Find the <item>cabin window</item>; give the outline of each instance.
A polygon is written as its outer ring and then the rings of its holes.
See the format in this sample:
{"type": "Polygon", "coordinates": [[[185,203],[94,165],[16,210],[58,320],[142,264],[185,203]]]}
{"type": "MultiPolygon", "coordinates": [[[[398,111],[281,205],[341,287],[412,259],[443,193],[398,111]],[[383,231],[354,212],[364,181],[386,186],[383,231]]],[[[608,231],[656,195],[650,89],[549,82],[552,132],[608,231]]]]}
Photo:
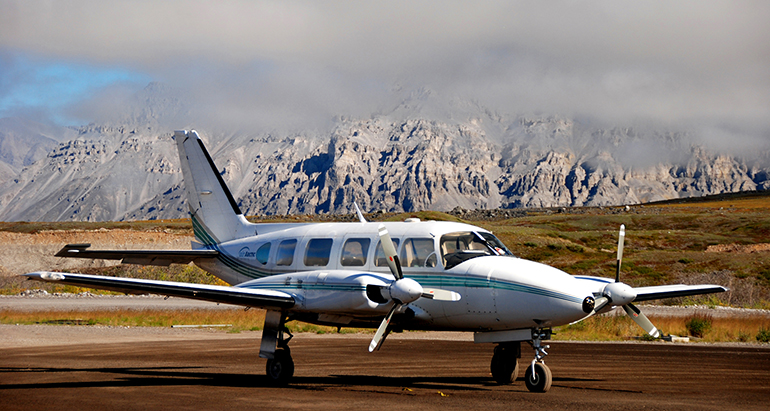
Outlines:
{"type": "Polygon", "coordinates": [[[271,246],[271,243],[266,243],[259,247],[256,253],[256,257],[257,261],[264,265],[267,264],[271,246]]]}
{"type": "Polygon", "coordinates": [[[297,242],[296,238],[291,240],[285,240],[280,243],[278,247],[276,258],[276,265],[281,266],[288,266],[292,265],[293,261],[294,254],[297,242]]]}
{"type": "Polygon", "coordinates": [[[305,266],[326,266],[329,262],[332,244],[334,240],[322,238],[323,239],[312,239],[308,242],[304,259],[305,266]]]}
{"type": "Polygon", "coordinates": [[[411,238],[405,240],[399,257],[400,257],[402,265],[406,267],[435,267],[437,264],[437,257],[434,248],[434,242],[432,238],[411,238]]]}
{"type": "Polygon", "coordinates": [[[367,238],[352,238],[347,240],[343,246],[341,257],[341,266],[364,266],[366,263],[366,258],[368,253],[371,240],[367,238]]]}
{"type": "MultiPolygon", "coordinates": [[[[388,267],[387,259],[383,250],[382,246],[381,241],[378,241],[375,252],[375,266],[382,267],[388,267]]],[[[394,248],[398,250],[399,239],[395,239],[391,238],[394,248]]]]}

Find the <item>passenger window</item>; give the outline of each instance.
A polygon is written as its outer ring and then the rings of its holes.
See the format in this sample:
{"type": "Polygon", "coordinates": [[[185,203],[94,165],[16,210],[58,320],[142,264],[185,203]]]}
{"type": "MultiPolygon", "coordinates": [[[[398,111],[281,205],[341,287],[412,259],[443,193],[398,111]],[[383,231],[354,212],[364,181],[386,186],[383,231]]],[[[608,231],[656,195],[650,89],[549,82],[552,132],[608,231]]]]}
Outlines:
{"type": "Polygon", "coordinates": [[[410,238],[405,241],[400,254],[401,263],[406,267],[435,267],[437,263],[437,257],[435,252],[433,239],[429,238],[410,238]]]}
{"type": "MultiPolygon", "coordinates": [[[[384,253],[382,246],[381,241],[378,241],[375,252],[375,266],[382,267],[388,267],[387,259],[384,253]]],[[[395,249],[398,249],[399,241],[398,239],[391,239],[395,249]]]]}
{"type": "Polygon", "coordinates": [[[266,243],[259,247],[256,254],[256,258],[262,265],[267,264],[269,256],[271,245],[271,243],[266,243]]]}
{"type": "Polygon", "coordinates": [[[307,245],[304,261],[305,266],[326,266],[328,263],[330,258],[331,248],[333,243],[333,239],[311,239],[307,245]]]}
{"type": "Polygon", "coordinates": [[[295,239],[283,241],[279,244],[276,257],[276,265],[281,266],[288,266],[292,265],[293,261],[294,254],[297,242],[297,240],[295,239]]]}
{"type": "Polygon", "coordinates": [[[360,239],[348,239],[344,244],[341,255],[341,266],[363,266],[366,264],[366,260],[371,240],[367,238],[362,238],[360,239]]]}

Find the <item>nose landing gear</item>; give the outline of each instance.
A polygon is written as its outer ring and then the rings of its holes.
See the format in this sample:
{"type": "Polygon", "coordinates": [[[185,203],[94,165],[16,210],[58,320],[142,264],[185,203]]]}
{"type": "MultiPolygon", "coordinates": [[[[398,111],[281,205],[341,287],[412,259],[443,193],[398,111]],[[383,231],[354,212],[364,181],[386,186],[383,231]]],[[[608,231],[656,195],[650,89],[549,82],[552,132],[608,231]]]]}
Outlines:
{"type": "Polygon", "coordinates": [[[542,340],[548,340],[551,336],[551,329],[541,329],[537,328],[532,330],[532,340],[530,343],[535,351],[535,357],[525,372],[525,383],[529,391],[542,393],[546,392],[550,389],[552,382],[552,374],[550,368],[544,362],[544,357],[549,354],[544,350],[550,346],[541,344],[542,340]]]}

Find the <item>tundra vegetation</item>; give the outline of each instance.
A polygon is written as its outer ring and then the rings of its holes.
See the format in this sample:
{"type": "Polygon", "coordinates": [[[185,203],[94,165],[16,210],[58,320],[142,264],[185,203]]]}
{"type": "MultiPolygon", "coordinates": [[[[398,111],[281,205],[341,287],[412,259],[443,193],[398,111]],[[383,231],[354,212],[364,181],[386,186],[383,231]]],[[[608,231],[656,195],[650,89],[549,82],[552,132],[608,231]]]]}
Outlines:
{"type": "MultiPolygon", "coordinates": [[[[723,306],[770,310],[770,218],[770,194],[758,192],[622,207],[589,207],[516,210],[515,215],[501,210],[454,210],[449,213],[429,211],[409,213],[373,213],[365,216],[371,221],[393,221],[413,217],[429,220],[464,221],[493,231],[517,256],[551,265],[572,274],[614,277],[617,232],[620,225],[625,223],[627,231],[621,279],[634,287],[672,283],[715,283],[731,288],[727,293],[658,301],[663,305],[700,305],[715,308],[723,306]]],[[[130,326],[188,324],[232,324],[231,331],[258,330],[261,326],[261,312],[238,309],[219,312],[193,311],[77,312],[81,323],[130,326]]],[[[770,315],[735,318],[702,315],[690,318],[649,316],[665,334],[689,335],[705,341],[768,341],[770,315]]],[[[123,229],[166,232],[175,235],[193,235],[188,220],[162,220],[158,221],[85,223],[0,223],[0,230],[24,233],[34,233],[46,230],[70,230],[123,229]]],[[[603,315],[557,329],[555,339],[608,340],[642,337],[643,332],[626,316],[603,315]]],[[[214,284],[223,284],[219,280],[194,266],[148,267],[118,265],[78,270],[85,273],[214,284]]],[[[95,291],[75,287],[25,282],[15,277],[0,277],[0,294],[17,294],[28,288],[41,288],[50,293],[95,291]]],[[[0,321],[7,323],[57,322],[75,314],[62,312],[40,313],[21,313],[0,310],[0,321]]],[[[357,221],[354,215],[325,215],[318,216],[251,216],[250,220],[256,222],[289,221],[357,221]]],[[[332,328],[293,324],[293,331],[338,332],[332,328]]]]}

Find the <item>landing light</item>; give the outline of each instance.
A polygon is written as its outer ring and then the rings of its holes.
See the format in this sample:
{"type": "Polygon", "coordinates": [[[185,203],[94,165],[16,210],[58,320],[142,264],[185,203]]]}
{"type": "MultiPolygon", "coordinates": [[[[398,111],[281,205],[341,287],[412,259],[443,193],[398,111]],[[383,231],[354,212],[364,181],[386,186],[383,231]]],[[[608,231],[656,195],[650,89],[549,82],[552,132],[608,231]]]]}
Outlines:
{"type": "Polygon", "coordinates": [[[582,305],[582,310],[587,314],[592,312],[595,306],[595,300],[593,297],[589,296],[583,300],[582,305]]]}

